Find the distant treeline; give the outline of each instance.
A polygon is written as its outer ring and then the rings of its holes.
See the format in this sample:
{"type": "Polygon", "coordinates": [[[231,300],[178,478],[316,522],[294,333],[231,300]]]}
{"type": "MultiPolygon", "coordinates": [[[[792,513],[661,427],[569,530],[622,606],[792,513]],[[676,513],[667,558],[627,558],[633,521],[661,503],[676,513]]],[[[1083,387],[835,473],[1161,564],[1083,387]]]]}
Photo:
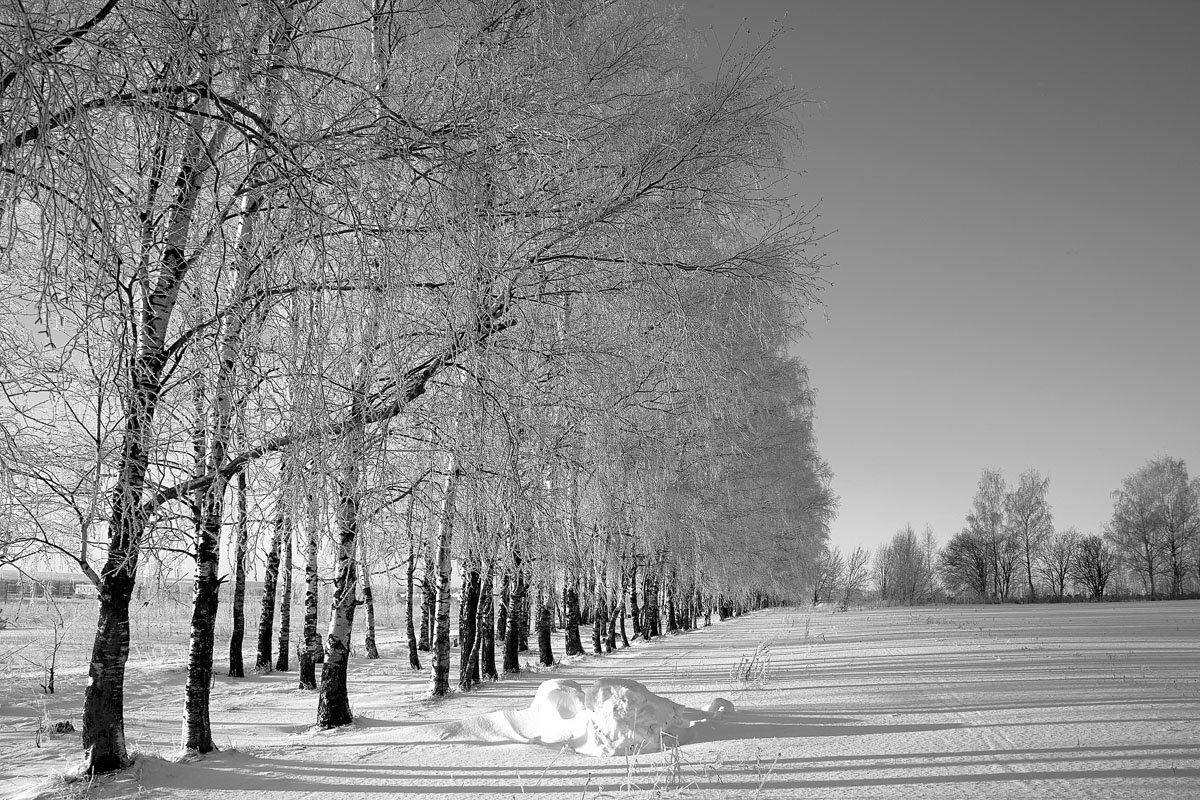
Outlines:
{"type": "Polygon", "coordinates": [[[813,603],[873,598],[891,605],[915,605],[936,602],[1011,602],[1183,598],[1200,597],[1200,479],[1191,480],[1184,460],[1165,457],[1153,460],[1124,479],[1120,488],[1114,491],[1112,519],[1099,531],[1055,530],[1048,496],[1050,480],[1035,470],[1026,470],[1010,488],[999,470],[984,470],[964,526],[941,546],[930,527],[919,535],[909,524],[869,556],[861,547],[846,557],[836,547],[826,550],[813,591],[813,603]]]}

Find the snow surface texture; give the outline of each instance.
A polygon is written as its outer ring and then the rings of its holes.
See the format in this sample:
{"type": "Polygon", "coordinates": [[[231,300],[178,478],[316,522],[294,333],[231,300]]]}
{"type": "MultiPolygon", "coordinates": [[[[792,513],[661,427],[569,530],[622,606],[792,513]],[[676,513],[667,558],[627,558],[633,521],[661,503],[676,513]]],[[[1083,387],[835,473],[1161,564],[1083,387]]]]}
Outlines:
{"type": "Polygon", "coordinates": [[[696,727],[707,720],[725,716],[735,708],[729,700],[716,697],[704,712],[688,708],[653,693],[642,684],[631,679],[605,678],[596,681],[585,690],[579,682],[565,679],[546,680],[540,685],[530,706],[526,709],[497,711],[442,726],[437,733],[440,740],[467,739],[488,742],[511,742],[567,745],[577,753],[594,756],[623,756],[652,752],[693,741],[696,727]]]}
{"type": "Polygon", "coordinates": [[[80,734],[35,735],[44,717],[78,724],[95,615],[76,620],[71,650],[60,652],[56,694],[42,694],[40,661],[53,631],[27,625],[0,631],[0,799],[20,794],[53,798],[188,800],[378,800],[385,797],[444,800],[536,798],[540,800],[640,800],[653,797],[665,800],[947,800],[1195,800],[1200,797],[1200,601],[1171,602],[865,609],[775,609],[596,657],[571,657],[547,673],[527,664],[521,674],[434,701],[427,699],[428,673],[409,671],[401,621],[392,616],[380,631],[381,659],[352,658],[348,683],[356,723],[333,731],[314,731],[316,693],[296,689],[296,672],[228,678],[219,654],[213,690],[213,732],[221,751],[195,761],[177,761],[190,607],[185,603],[137,609],[126,690],[127,740],[140,757],[132,769],[85,786],[55,784],[52,778],[80,760],[80,734]],[[447,726],[494,712],[523,710],[546,678],[571,679],[586,687],[604,679],[636,679],[659,696],[686,707],[703,707],[718,695],[735,701],[737,711],[688,728],[689,744],[623,757],[597,758],[560,746],[537,746],[475,737],[440,739],[447,726]],[[1,656],[39,635],[8,661],[1,656]]]}

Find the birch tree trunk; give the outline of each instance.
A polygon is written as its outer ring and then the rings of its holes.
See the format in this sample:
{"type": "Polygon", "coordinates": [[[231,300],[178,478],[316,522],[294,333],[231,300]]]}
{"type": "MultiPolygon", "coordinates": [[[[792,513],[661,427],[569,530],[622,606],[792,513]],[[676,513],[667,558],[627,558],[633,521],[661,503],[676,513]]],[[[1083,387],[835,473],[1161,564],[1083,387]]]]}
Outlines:
{"type": "Polygon", "coordinates": [[[593,594],[593,621],[592,636],[593,654],[603,654],[603,643],[606,631],[607,621],[607,606],[604,594],[604,568],[598,567],[593,594]]]}
{"type": "Polygon", "coordinates": [[[436,608],[431,663],[430,696],[443,696],[449,693],[451,596],[450,591],[452,562],[451,553],[454,507],[460,475],[460,468],[457,454],[452,452],[449,458],[434,542],[436,549],[436,608]]]}
{"type": "MultiPolygon", "coordinates": [[[[492,584],[492,575],[494,567],[494,557],[486,568],[482,570],[476,606],[473,641],[470,645],[470,657],[468,661],[468,670],[475,685],[479,685],[485,677],[491,677],[485,674],[483,662],[486,642],[492,633],[491,615],[488,606],[492,584]]],[[[495,672],[493,651],[491,673],[495,672]]]]}
{"type": "MultiPolygon", "coordinates": [[[[245,302],[262,282],[265,262],[252,253],[257,215],[267,195],[261,177],[274,155],[273,147],[263,142],[254,144],[244,180],[248,188],[240,197],[234,245],[235,273],[230,296],[234,302],[221,325],[214,396],[209,421],[206,471],[216,476],[205,492],[201,507],[204,517],[197,529],[196,574],[184,722],[184,749],[205,753],[214,750],[209,719],[213,645],[219,585],[217,578],[219,541],[227,479],[223,474],[231,442],[234,418],[245,399],[239,396],[237,383],[247,342],[250,336],[255,305],[245,302]]],[[[283,2],[275,8],[278,18],[270,31],[268,61],[258,111],[260,118],[272,125],[276,115],[282,74],[279,68],[293,41],[295,2],[283,2]]],[[[230,124],[222,121],[206,149],[207,164],[214,166],[230,124]]],[[[263,24],[246,38],[247,55],[255,50],[268,27],[263,17],[263,24]]],[[[248,87],[251,77],[248,65],[242,83],[248,87]]],[[[240,640],[237,669],[241,670],[240,640]]],[[[237,473],[241,481],[245,468],[237,473]]]]}
{"type": "MultiPolygon", "coordinates": [[[[183,749],[203,753],[214,751],[209,716],[209,700],[212,680],[215,622],[219,600],[219,546],[227,478],[220,473],[202,493],[202,498],[198,504],[201,516],[196,527],[195,557],[196,563],[187,672],[185,710],[183,724],[183,749]]],[[[233,372],[238,360],[241,332],[236,322],[229,321],[230,328],[223,337],[213,409],[209,422],[205,469],[211,473],[224,466],[234,412],[233,395],[233,372]]],[[[212,164],[214,155],[221,147],[229,125],[222,123],[202,150],[206,164],[212,164]]]]}
{"type": "Polygon", "coordinates": [[[412,521],[414,497],[410,494],[406,518],[406,531],[409,543],[409,550],[406,571],[406,585],[405,608],[406,631],[407,645],[410,669],[415,670],[421,669],[418,651],[418,645],[414,622],[414,603],[415,544],[412,521]]]}
{"type": "Polygon", "coordinates": [[[536,612],[537,621],[539,665],[547,667],[553,666],[555,662],[552,646],[551,632],[552,626],[552,607],[545,595],[544,582],[540,582],[537,593],[536,612]]]}
{"type": "Polygon", "coordinates": [[[475,647],[477,635],[477,622],[482,579],[478,562],[472,558],[463,565],[463,580],[459,619],[460,664],[459,675],[459,688],[467,692],[479,683],[478,666],[478,652],[475,647]],[[472,664],[472,656],[476,658],[472,664]]]}
{"type": "Polygon", "coordinates": [[[520,606],[527,591],[526,581],[519,551],[514,548],[513,567],[505,617],[503,669],[504,675],[515,675],[521,672],[519,653],[520,606]]]}
{"type": "Polygon", "coordinates": [[[477,638],[479,654],[478,660],[480,680],[494,680],[498,679],[495,661],[495,643],[493,618],[494,614],[494,599],[493,595],[494,581],[494,566],[489,568],[481,590],[477,628],[477,638]]]}
{"type": "Polygon", "coordinates": [[[349,425],[345,433],[343,462],[338,488],[337,540],[335,544],[335,570],[326,653],[322,668],[317,715],[317,727],[324,729],[346,725],[353,721],[348,697],[347,674],[355,610],[358,605],[356,563],[362,545],[358,544],[362,475],[366,453],[366,407],[379,321],[378,296],[373,295],[369,301],[360,357],[355,367],[351,389],[349,425]]]}
{"type": "Polygon", "coordinates": [[[359,451],[348,454],[342,484],[339,488],[338,523],[338,539],[335,546],[334,580],[326,651],[321,673],[317,714],[317,728],[326,729],[347,725],[353,721],[348,698],[347,675],[350,639],[355,611],[358,604],[356,593],[356,543],[358,520],[359,451]]]}
{"type": "Polygon", "coordinates": [[[209,704],[213,673],[213,657],[215,624],[219,600],[219,579],[218,574],[221,521],[219,507],[223,507],[223,498],[215,492],[225,490],[228,481],[217,479],[211,488],[203,493],[200,522],[195,544],[196,572],[194,580],[187,673],[185,689],[185,711],[183,723],[183,749],[206,754],[216,749],[212,739],[209,704]]]}
{"type": "Polygon", "coordinates": [[[84,697],[81,738],[85,754],[84,768],[88,774],[108,773],[125,767],[129,761],[124,731],[124,675],[130,647],[129,609],[147,516],[141,503],[149,461],[148,438],[160,393],[166,321],[179,287],[160,284],[160,290],[144,302],[141,319],[148,335],[132,362],[133,385],[128,402],[117,482],[113,494],[108,550],[98,589],[98,616],[84,697]]]}
{"type": "Polygon", "coordinates": [[[366,614],[366,625],[364,647],[367,659],[376,659],[380,657],[376,642],[375,613],[373,592],[370,580],[369,564],[364,544],[360,536],[358,542],[359,542],[361,573],[360,577],[363,593],[363,602],[366,614]]]}
{"type": "Polygon", "coordinates": [[[638,605],[637,578],[637,564],[636,559],[631,563],[629,574],[629,609],[634,640],[642,633],[642,627],[641,610],[638,605]]]}
{"type": "Polygon", "coordinates": [[[645,641],[649,641],[654,637],[660,635],[658,615],[658,589],[654,575],[649,572],[644,576],[643,593],[643,611],[642,636],[645,641]]]}
{"type": "MultiPolygon", "coordinates": [[[[88,673],[89,679],[85,689],[82,725],[82,741],[85,752],[85,770],[91,774],[111,772],[123,768],[129,762],[124,733],[123,681],[130,646],[129,605],[134,585],[138,551],[135,543],[140,537],[145,522],[136,518],[136,501],[115,503],[110,525],[113,532],[99,590],[99,613],[88,673]]],[[[126,482],[133,477],[135,464],[127,456],[123,471],[126,482]]],[[[131,483],[125,483],[128,489],[135,488],[131,483]]]]}
{"type": "Polygon", "coordinates": [[[529,638],[531,629],[532,605],[531,598],[527,585],[517,609],[518,613],[518,652],[529,652],[529,638]]]}
{"type": "Polygon", "coordinates": [[[580,611],[576,579],[573,574],[568,574],[564,588],[564,597],[566,609],[565,627],[565,652],[567,656],[581,655],[585,653],[580,634],[580,611]]]}
{"type": "Polygon", "coordinates": [[[280,621],[278,639],[278,653],[274,668],[279,671],[288,671],[290,667],[289,662],[291,608],[293,597],[293,548],[294,528],[290,514],[285,517],[285,525],[283,537],[283,587],[279,607],[280,621]]]}
{"type": "Polygon", "coordinates": [[[272,668],[272,640],[274,632],[274,618],[284,522],[284,515],[281,498],[280,507],[277,511],[273,526],[271,540],[264,571],[263,592],[257,634],[256,655],[254,671],[261,674],[269,673],[272,668]]]}
{"type": "Polygon", "coordinates": [[[508,618],[508,609],[510,605],[510,598],[512,589],[510,574],[506,571],[502,577],[495,623],[496,627],[495,635],[503,647],[506,638],[508,618]]]}
{"type": "Polygon", "coordinates": [[[630,646],[630,641],[626,629],[626,624],[625,619],[627,611],[625,607],[625,596],[623,591],[619,600],[619,628],[622,644],[622,648],[626,648],[630,646]]]}
{"type": "Polygon", "coordinates": [[[666,590],[667,620],[667,633],[673,633],[678,632],[679,628],[677,617],[677,611],[675,601],[675,584],[673,579],[667,581],[666,590]]]}
{"type": "Polygon", "coordinates": [[[616,591],[607,593],[605,598],[606,606],[607,629],[605,639],[605,654],[611,654],[616,648],[617,620],[620,610],[622,593],[618,586],[616,591]]]}
{"type": "Polygon", "coordinates": [[[305,575],[305,608],[301,647],[298,660],[299,676],[299,689],[317,689],[315,664],[323,661],[323,649],[318,633],[317,622],[319,598],[318,549],[318,534],[313,501],[310,496],[310,509],[305,547],[306,552],[305,575]]]}
{"type": "Polygon", "coordinates": [[[245,630],[246,554],[248,543],[248,519],[246,473],[243,469],[238,473],[236,481],[236,504],[237,510],[234,567],[235,576],[232,603],[232,625],[230,639],[228,677],[244,677],[243,644],[245,630]]]}
{"type": "Polygon", "coordinates": [[[434,618],[436,607],[436,594],[437,588],[434,557],[434,542],[431,538],[424,546],[424,567],[422,581],[422,599],[420,633],[418,644],[418,649],[424,651],[431,651],[434,631],[434,618]]]}

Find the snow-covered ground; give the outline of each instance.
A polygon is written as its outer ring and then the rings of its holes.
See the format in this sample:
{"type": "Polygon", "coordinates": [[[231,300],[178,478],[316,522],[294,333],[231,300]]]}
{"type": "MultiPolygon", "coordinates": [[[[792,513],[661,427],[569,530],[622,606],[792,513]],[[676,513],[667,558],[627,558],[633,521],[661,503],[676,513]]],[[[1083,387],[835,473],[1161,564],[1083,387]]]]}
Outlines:
{"type": "MultiPolygon", "coordinates": [[[[181,655],[159,663],[161,652],[131,660],[127,697],[128,741],[143,754],[130,772],[92,784],[89,796],[259,800],[308,797],[371,798],[387,795],[433,798],[750,797],[775,798],[1200,798],[1200,602],[1135,604],[957,607],[832,612],[826,609],[773,609],[605,656],[577,659],[546,674],[534,672],[435,702],[422,698],[427,676],[409,673],[399,636],[384,637],[382,660],[353,659],[350,682],[356,725],[332,732],[313,731],[315,695],[294,689],[295,673],[217,680],[213,699],[214,728],[223,752],[187,764],[167,760],[177,742],[183,695],[181,655]],[[698,727],[694,742],[660,752],[620,757],[588,757],[561,747],[464,737],[458,720],[529,706],[540,682],[550,676],[588,684],[600,678],[631,678],[685,707],[704,708],[718,695],[732,700],[737,710],[698,727]]],[[[84,674],[71,666],[53,696],[40,695],[27,677],[0,685],[0,795],[11,796],[64,769],[78,754],[78,734],[35,742],[34,732],[43,715],[78,722],[84,674]]],[[[48,796],[71,796],[83,787],[57,783],[48,796]]]]}

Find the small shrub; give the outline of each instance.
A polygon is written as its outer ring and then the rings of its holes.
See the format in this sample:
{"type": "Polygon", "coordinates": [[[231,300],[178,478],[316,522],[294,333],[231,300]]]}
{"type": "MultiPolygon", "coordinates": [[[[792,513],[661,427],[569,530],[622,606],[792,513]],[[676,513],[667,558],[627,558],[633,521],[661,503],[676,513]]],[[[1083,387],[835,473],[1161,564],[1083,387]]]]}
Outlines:
{"type": "Polygon", "coordinates": [[[77,732],[71,720],[52,720],[48,712],[43,709],[42,719],[35,733],[35,746],[40,748],[43,739],[50,739],[77,732]]]}

